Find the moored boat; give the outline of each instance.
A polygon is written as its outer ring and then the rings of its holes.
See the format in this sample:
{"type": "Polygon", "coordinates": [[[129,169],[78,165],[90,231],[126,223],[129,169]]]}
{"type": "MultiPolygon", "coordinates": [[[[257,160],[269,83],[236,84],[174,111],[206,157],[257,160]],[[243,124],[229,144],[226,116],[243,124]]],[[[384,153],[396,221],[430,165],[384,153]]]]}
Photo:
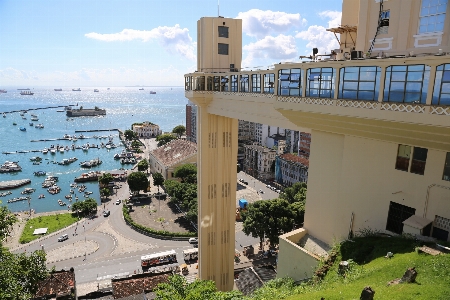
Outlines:
{"type": "Polygon", "coordinates": [[[21,90],[20,95],[34,95],[34,93],[30,91],[22,91],[21,90]]]}

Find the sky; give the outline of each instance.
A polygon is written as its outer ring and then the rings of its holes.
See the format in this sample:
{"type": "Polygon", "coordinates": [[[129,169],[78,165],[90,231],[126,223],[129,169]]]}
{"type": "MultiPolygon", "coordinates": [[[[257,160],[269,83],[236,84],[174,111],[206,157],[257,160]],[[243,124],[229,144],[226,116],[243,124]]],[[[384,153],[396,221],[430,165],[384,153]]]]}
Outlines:
{"type": "Polygon", "coordinates": [[[196,60],[197,20],[203,17],[225,16],[223,17],[243,19],[242,43],[243,47],[242,68],[253,68],[270,66],[281,61],[299,62],[299,55],[311,55],[313,47],[319,47],[319,53],[328,53],[339,46],[333,34],[324,29],[340,25],[342,0],[318,0],[314,1],[296,0],[273,1],[263,0],[221,0],[219,4],[217,0],[192,0],[188,1],[174,0],[155,1],[151,0],[0,0],[0,88],[9,86],[44,87],[77,87],[81,86],[108,87],[137,85],[150,86],[182,86],[184,81],[183,75],[196,70],[196,60]]]}

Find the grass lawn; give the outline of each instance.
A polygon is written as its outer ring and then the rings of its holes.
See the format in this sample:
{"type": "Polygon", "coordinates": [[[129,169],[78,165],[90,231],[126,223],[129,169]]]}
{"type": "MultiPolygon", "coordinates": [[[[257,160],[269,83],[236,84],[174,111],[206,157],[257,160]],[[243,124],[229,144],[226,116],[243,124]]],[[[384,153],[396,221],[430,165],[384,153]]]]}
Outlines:
{"type": "Polygon", "coordinates": [[[74,223],[78,220],[76,216],[72,215],[72,213],[65,213],[61,214],[47,216],[42,216],[38,217],[28,220],[25,226],[21,236],[19,242],[23,244],[39,238],[43,235],[33,235],[34,230],[38,228],[48,228],[47,234],[49,234],[59,230],[70,225],[74,223]]]}
{"type": "Polygon", "coordinates": [[[425,254],[419,254],[415,251],[416,241],[401,238],[391,238],[369,237],[354,240],[355,242],[347,242],[341,245],[338,258],[322,282],[315,284],[307,284],[297,289],[300,294],[285,298],[290,300],[305,299],[319,299],[323,296],[326,300],[335,299],[359,299],[362,289],[366,286],[370,286],[375,292],[375,299],[403,300],[410,299],[450,299],[450,254],[433,256],[425,254]],[[418,273],[416,283],[387,286],[389,281],[402,277],[405,271],[411,267],[415,267],[418,273]],[[341,259],[350,261],[350,269],[345,276],[338,275],[338,265],[341,259]],[[390,259],[384,257],[388,251],[394,252],[394,257],[390,259]]]}

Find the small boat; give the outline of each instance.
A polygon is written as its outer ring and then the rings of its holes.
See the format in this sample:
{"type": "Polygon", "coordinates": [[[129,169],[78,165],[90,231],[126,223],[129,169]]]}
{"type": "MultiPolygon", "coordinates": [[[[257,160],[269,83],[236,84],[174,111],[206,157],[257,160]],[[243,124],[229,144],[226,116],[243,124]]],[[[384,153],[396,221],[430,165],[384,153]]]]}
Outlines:
{"type": "Polygon", "coordinates": [[[45,196],[46,195],[42,194],[37,197],[40,199],[45,198],[45,196]]]}
{"type": "Polygon", "coordinates": [[[19,131],[26,131],[26,129],[27,128],[23,127],[18,128],[21,130],[19,131]]]}
{"type": "Polygon", "coordinates": [[[7,93],[7,91],[3,89],[0,89],[0,93],[7,93]]]}
{"type": "Polygon", "coordinates": [[[77,89],[72,89],[72,91],[81,91],[81,89],[79,88],[77,89]]]}
{"type": "Polygon", "coordinates": [[[46,176],[46,172],[44,171],[37,171],[33,173],[35,174],[33,175],[38,176],[46,176]]]}
{"type": "Polygon", "coordinates": [[[20,95],[34,95],[34,93],[30,91],[22,91],[21,90],[20,95]]]}
{"type": "Polygon", "coordinates": [[[58,89],[54,89],[54,91],[62,91],[62,89],[60,88],[58,89]]]}
{"type": "Polygon", "coordinates": [[[32,121],[31,123],[30,121],[29,126],[33,126],[34,125],[32,121]]]}
{"type": "Polygon", "coordinates": [[[52,154],[56,154],[56,149],[51,149],[50,152],[52,154]]]}
{"type": "Polygon", "coordinates": [[[144,88],[140,88],[139,90],[144,90],[144,88]]]}
{"type": "Polygon", "coordinates": [[[64,147],[60,147],[59,150],[62,154],[65,150],[64,147]]]}
{"type": "Polygon", "coordinates": [[[150,94],[156,94],[156,92],[154,91],[150,91],[150,94]]]}
{"type": "Polygon", "coordinates": [[[38,121],[39,120],[38,117],[34,116],[32,116],[31,121],[38,121]]]}
{"type": "Polygon", "coordinates": [[[98,89],[94,89],[94,92],[99,92],[99,90],[98,89]]]}
{"type": "Polygon", "coordinates": [[[6,115],[7,114],[3,113],[3,118],[6,118],[6,115]]]}
{"type": "Polygon", "coordinates": [[[46,148],[45,147],[42,151],[43,154],[47,154],[48,153],[48,149],[46,148]]]}

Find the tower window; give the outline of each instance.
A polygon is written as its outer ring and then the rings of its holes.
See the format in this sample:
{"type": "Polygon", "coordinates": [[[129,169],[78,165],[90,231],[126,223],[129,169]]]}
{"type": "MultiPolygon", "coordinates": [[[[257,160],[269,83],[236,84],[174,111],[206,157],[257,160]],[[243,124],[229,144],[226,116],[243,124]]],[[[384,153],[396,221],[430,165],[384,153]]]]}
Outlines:
{"type": "Polygon", "coordinates": [[[228,55],[228,53],[229,45],[227,44],[222,43],[218,43],[218,54],[223,55],[228,55]]]}
{"type": "Polygon", "coordinates": [[[229,28],[225,26],[220,26],[218,27],[218,31],[219,37],[221,37],[228,38],[229,36],[228,30],[229,28]]]}
{"type": "Polygon", "coordinates": [[[444,25],[446,14],[447,0],[422,0],[421,9],[419,19],[419,34],[431,32],[442,32],[444,29],[444,25]]]}

